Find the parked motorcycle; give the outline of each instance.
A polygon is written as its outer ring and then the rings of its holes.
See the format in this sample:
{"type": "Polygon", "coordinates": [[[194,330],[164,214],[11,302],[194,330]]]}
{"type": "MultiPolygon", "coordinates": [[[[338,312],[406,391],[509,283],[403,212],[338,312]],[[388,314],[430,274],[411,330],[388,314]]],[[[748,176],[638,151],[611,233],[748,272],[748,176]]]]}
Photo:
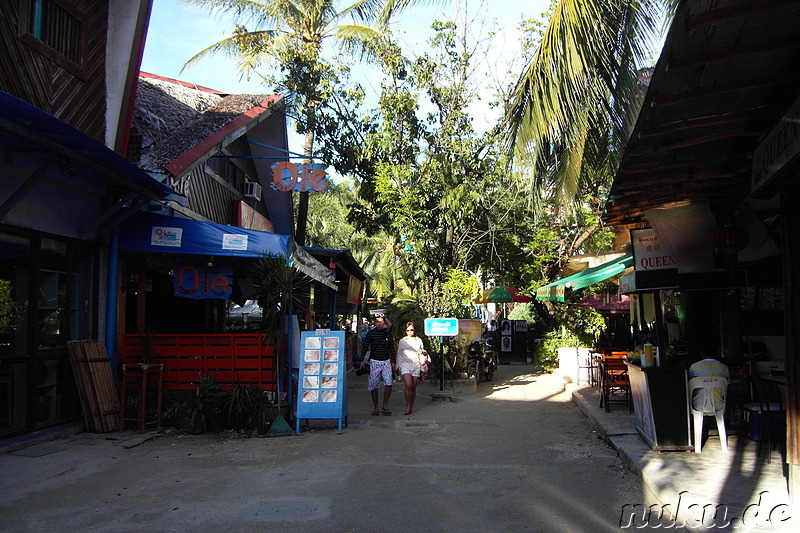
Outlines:
{"type": "Polygon", "coordinates": [[[496,352],[490,342],[487,342],[485,350],[481,345],[481,342],[476,340],[468,348],[467,356],[466,373],[470,378],[474,377],[478,381],[486,380],[491,381],[496,370],[496,352]]]}

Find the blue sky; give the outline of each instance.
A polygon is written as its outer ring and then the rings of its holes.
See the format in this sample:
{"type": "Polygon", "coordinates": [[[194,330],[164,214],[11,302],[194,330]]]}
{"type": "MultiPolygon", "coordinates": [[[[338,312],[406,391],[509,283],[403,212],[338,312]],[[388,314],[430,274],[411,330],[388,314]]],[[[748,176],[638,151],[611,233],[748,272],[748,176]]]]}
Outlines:
{"type": "MultiPolygon", "coordinates": [[[[197,52],[227,35],[233,27],[231,20],[221,20],[201,8],[189,6],[178,0],[154,0],[142,65],[143,71],[200,85],[228,93],[251,94],[271,93],[270,89],[257,79],[242,79],[231,62],[221,55],[181,71],[182,65],[197,52]]],[[[484,28],[482,21],[490,22],[496,20],[500,29],[488,48],[485,64],[480,65],[485,74],[507,72],[506,62],[514,60],[518,52],[516,26],[523,17],[523,7],[525,17],[539,16],[547,7],[549,0],[450,0],[446,12],[440,7],[425,6],[407,10],[398,17],[393,25],[393,32],[406,54],[426,49],[425,41],[431,36],[430,24],[435,20],[447,20],[453,17],[460,7],[466,2],[472,28],[484,28]]],[[[487,78],[481,82],[481,89],[487,97],[484,101],[476,102],[471,108],[476,129],[486,130],[493,126],[497,118],[497,111],[490,108],[488,101],[492,91],[486,88],[492,83],[487,78]]],[[[361,74],[357,79],[367,90],[367,103],[376,101],[381,79],[376,69],[364,65],[358,69],[361,74]]],[[[289,125],[289,149],[298,152],[302,151],[302,140],[289,125]]]]}
{"type": "MultiPolygon", "coordinates": [[[[190,82],[231,93],[264,93],[270,90],[258,80],[242,80],[233,65],[222,56],[204,62],[180,72],[183,63],[197,52],[226,35],[234,27],[229,20],[218,20],[203,9],[189,6],[177,0],[154,0],[142,67],[144,71],[190,82]]],[[[550,0],[529,0],[525,2],[510,0],[450,0],[446,14],[441,8],[429,6],[411,9],[400,15],[393,27],[400,44],[406,49],[424,50],[424,42],[430,33],[430,24],[434,19],[444,20],[452,16],[459,4],[468,1],[468,11],[475,16],[491,19],[496,18],[503,28],[491,49],[493,56],[488,60],[499,68],[502,62],[516,54],[516,24],[521,19],[523,7],[526,16],[538,16],[546,7],[550,0]]],[[[376,85],[373,89],[379,89],[380,83],[374,75],[363,80],[368,85],[376,85]]]]}

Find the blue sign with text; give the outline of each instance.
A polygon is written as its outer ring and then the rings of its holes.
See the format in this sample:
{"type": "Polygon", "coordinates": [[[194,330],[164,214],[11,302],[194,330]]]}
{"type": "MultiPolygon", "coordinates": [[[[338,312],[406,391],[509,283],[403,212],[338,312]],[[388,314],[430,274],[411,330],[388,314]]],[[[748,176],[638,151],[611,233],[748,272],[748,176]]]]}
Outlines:
{"type": "Polygon", "coordinates": [[[458,336],[458,318],[429,318],[424,320],[424,330],[426,336],[458,336]]]}

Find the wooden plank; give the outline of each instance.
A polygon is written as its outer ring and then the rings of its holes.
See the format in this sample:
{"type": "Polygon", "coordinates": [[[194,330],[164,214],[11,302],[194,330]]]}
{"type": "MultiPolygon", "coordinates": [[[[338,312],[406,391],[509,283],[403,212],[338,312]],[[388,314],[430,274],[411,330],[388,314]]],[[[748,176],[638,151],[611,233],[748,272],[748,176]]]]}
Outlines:
{"type": "Polygon", "coordinates": [[[69,341],[67,345],[77,382],[88,430],[101,433],[119,430],[119,418],[120,406],[115,384],[104,345],[97,341],[69,341]]]}
{"type": "Polygon", "coordinates": [[[86,365],[84,354],[80,341],[69,341],[67,344],[70,361],[72,366],[78,389],[87,430],[93,432],[97,432],[101,426],[99,411],[92,388],[88,365],[86,365]]]}
{"type": "Polygon", "coordinates": [[[113,376],[111,372],[110,362],[103,344],[98,341],[85,341],[85,347],[87,360],[91,373],[92,380],[95,388],[103,432],[115,431],[119,429],[119,417],[120,407],[118,394],[113,376]]]}

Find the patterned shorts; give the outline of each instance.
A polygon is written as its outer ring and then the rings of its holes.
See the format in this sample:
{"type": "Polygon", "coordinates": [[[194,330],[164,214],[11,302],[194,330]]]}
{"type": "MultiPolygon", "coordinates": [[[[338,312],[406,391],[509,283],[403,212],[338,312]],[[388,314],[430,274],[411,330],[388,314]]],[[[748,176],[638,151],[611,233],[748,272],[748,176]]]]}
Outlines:
{"type": "Polygon", "coordinates": [[[386,361],[374,360],[370,359],[370,370],[367,389],[369,391],[378,390],[381,378],[382,376],[384,386],[392,386],[392,368],[391,361],[387,360],[386,361]]]}

